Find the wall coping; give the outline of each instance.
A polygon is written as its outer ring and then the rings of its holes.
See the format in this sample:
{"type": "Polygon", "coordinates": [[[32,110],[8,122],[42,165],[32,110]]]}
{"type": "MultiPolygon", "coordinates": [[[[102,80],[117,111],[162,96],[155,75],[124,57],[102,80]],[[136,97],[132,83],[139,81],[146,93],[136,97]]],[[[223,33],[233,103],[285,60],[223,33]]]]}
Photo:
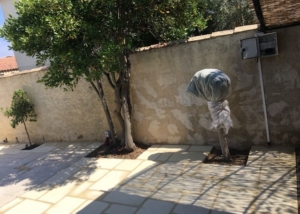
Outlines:
{"type": "Polygon", "coordinates": [[[184,43],[195,42],[199,41],[204,40],[210,39],[218,37],[225,36],[238,33],[242,33],[248,31],[255,30],[259,29],[259,24],[252,24],[254,25],[249,25],[237,27],[235,29],[222,31],[213,32],[212,34],[200,35],[201,36],[189,37],[191,38],[181,40],[173,41],[167,43],[163,43],[155,44],[150,46],[142,47],[137,49],[133,52],[130,54],[133,54],[141,52],[148,51],[152,49],[157,49],[165,47],[167,47],[184,43]]]}
{"type": "Polygon", "coordinates": [[[46,66],[42,66],[44,67],[40,67],[28,70],[21,71],[17,71],[2,73],[2,75],[0,75],[0,79],[13,77],[15,76],[24,75],[30,73],[42,71],[46,70],[50,67],[46,66]]]}

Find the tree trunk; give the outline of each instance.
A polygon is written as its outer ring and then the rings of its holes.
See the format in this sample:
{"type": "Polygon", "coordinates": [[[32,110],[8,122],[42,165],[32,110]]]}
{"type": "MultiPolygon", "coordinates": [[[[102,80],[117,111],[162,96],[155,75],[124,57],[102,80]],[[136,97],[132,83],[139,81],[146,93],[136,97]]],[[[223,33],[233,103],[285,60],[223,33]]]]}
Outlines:
{"type": "Polygon", "coordinates": [[[125,149],[129,151],[133,151],[135,149],[135,145],[132,138],[131,129],[131,124],[129,110],[126,96],[122,96],[122,110],[124,118],[125,129],[124,131],[125,145],[125,149]]]}
{"type": "Polygon", "coordinates": [[[222,152],[223,160],[229,161],[230,157],[230,155],[228,145],[226,138],[226,136],[225,131],[223,126],[218,126],[217,130],[218,130],[219,139],[221,147],[222,152]]]}
{"type": "Polygon", "coordinates": [[[125,123],[121,113],[122,107],[122,101],[120,95],[120,88],[119,86],[115,86],[115,101],[116,107],[114,113],[116,116],[118,120],[122,130],[122,134],[121,145],[124,146],[125,146],[125,123]]]}
{"type": "Polygon", "coordinates": [[[115,113],[121,126],[122,130],[122,139],[121,143],[125,146],[125,149],[129,151],[133,151],[136,147],[133,141],[131,130],[131,119],[130,121],[131,116],[130,91],[129,92],[130,82],[130,69],[131,65],[129,59],[129,55],[130,54],[126,53],[125,54],[120,56],[120,62],[124,63],[125,67],[120,70],[118,80],[113,82],[116,82],[115,87],[115,98],[116,106],[115,113]]]}
{"type": "Polygon", "coordinates": [[[117,142],[116,134],[114,126],[112,120],[107,104],[104,94],[104,93],[101,81],[99,79],[97,82],[98,92],[98,94],[99,96],[104,110],[111,134],[111,136],[113,144],[116,144],[117,142]]]}
{"type": "Polygon", "coordinates": [[[26,125],[24,119],[23,122],[28,138],[30,146],[31,145],[32,145],[29,135],[29,133],[28,133],[26,125]]]}

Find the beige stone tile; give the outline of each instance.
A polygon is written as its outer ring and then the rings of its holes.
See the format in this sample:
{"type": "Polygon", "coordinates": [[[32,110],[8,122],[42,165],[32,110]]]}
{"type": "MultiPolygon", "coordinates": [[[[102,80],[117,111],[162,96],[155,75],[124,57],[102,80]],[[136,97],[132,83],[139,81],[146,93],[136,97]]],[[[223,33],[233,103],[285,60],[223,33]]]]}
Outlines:
{"type": "Polygon", "coordinates": [[[180,198],[181,198],[182,194],[183,193],[173,192],[172,192],[161,190],[157,191],[152,195],[148,197],[150,197],[150,198],[163,201],[167,201],[177,203],[180,198]]]}
{"type": "Polygon", "coordinates": [[[147,151],[154,151],[158,149],[158,147],[159,149],[161,145],[150,145],[152,146],[148,148],[147,151]]]}
{"type": "Polygon", "coordinates": [[[111,171],[89,188],[91,190],[109,191],[109,190],[113,188],[118,184],[124,180],[125,180],[129,172],[123,171],[111,171]]]}
{"type": "Polygon", "coordinates": [[[30,199],[34,199],[35,200],[41,197],[45,194],[46,194],[48,190],[44,190],[38,191],[40,190],[31,190],[26,192],[22,195],[21,196],[21,197],[30,199]]]}
{"type": "Polygon", "coordinates": [[[147,151],[143,152],[140,156],[137,157],[137,159],[144,160],[155,160],[159,157],[161,153],[160,152],[156,150],[157,151],[147,151]]]}
{"type": "Polygon", "coordinates": [[[56,203],[60,200],[70,192],[76,187],[76,183],[75,182],[71,182],[67,184],[66,185],[57,187],[54,189],[50,190],[44,195],[38,200],[48,202],[52,203],[56,203]]]}
{"type": "Polygon", "coordinates": [[[149,194],[150,193],[148,193],[144,191],[140,191],[140,190],[135,188],[131,189],[126,189],[122,188],[122,190],[114,191],[109,192],[105,198],[102,200],[104,201],[112,203],[116,203],[121,204],[132,206],[138,206],[142,204],[149,194]]]}
{"type": "Polygon", "coordinates": [[[64,214],[70,213],[73,211],[85,202],[86,200],[84,199],[72,197],[67,196],[50,208],[46,213],[49,214],[55,214],[66,213],[64,214]]]}
{"type": "MultiPolygon", "coordinates": [[[[251,212],[250,211],[251,205],[254,201],[254,197],[248,196],[241,198],[239,196],[233,197],[227,196],[229,197],[223,197],[219,198],[219,196],[216,201],[212,210],[211,214],[215,214],[226,213],[238,214],[245,213],[253,213],[251,212]]],[[[265,212],[268,213],[273,213],[271,212],[265,212]]]]}
{"type": "Polygon", "coordinates": [[[4,213],[7,214],[40,214],[44,213],[51,205],[47,203],[36,201],[31,200],[29,199],[25,199],[25,200],[15,206],[6,212],[4,213]]]}
{"type": "Polygon", "coordinates": [[[211,152],[211,151],[213,147],[214,146],[203,146],[193,145],[187,150],[190,152],[211,152]]]}
{"type": "Polygon", "coordinates": [[[23,201],[23,199],[17,198],[15,198],[15,199],[5,205],[0,208],[0,213],[4,213],[6,211],[10,209],[18,204],[23,201]]]}
{"type": "Polygon", "coordinates": [[[120,170],[130,171],[134,170],[137,166],[141,164],[142,160],[123,160],[120,164],[115,167],[115,169],[120,170]]]}
{"type": "Polygon", "coordinates": [[[162,166],[158,168],[157,172],[158,174],[171,175],[180,175],[185,172],[185,171],[189,169],[187,168],[189,163],[187,162],[171,162],[167,161],[167,162],[160,165],[162,166]]]}
{"type": "Polygon", "coordinates": [[[200,194],[205,184],[205,182],[203,182],[199,181],[199,179],[192,177],[180,177],[182,176],[175,178],[168,183],[164,182],[166,183],[161,187],[161,190],[163,190],[167,192],[172,192],[186,194],[190,194],[188,193],[195,194],[200,194]]]}
{"type": "Polygon", "coordinates": [[[274,198],[266,200],[256,200],[254,204],[251,204],[251,213],[276,213],[284,213],[297,214],[298,212],[298,206],[296,198],[294,199],[296,200],[283,201],[282,198],[278,197],[280,198],[274,198]]]}
{"type": "Polygon", "coordinates": [[[161,153],[160,155],[156,160],[156,161],[160,161],[163,162],[167,161],[169,157],[174,153],[170,152],[164,152],[166,153],[161,153]]]}
{"type": "Polygon", "coordinates": [[[84,198],[82,199],[96,200],[100,200],[103,195],[106,192],[101,191],[91,190],[87,189],[93,185],[93,183],[91,182],[84,182],[75,189],[70,193],[68,195],[73,197],[84,198]]]}
{"type": "Polygon", "coordinates": [[[124,160],[120,159],[105,159],[101,158],[97,160],[96,160],[94,164],[95,164],[96,167],[101,168],[108,169],[112,169],[122,162],[124,160]]]}
{"type": "Polygon", "coordinates": [[[187,161],[197,161],[202,162],[206,159],[206,155],[202,154],[204,153],[196,152],[177,152],[179,153],[174,153],[168,160],[168,162],[172,162],[187,161]]]}
{"type": "Polygon", "coordinates": [[[188,145],[160,145],[162,146],[155,151],[163,152],[161,153],[166,152],[174,152],[187,151],[190,146],[188,145]]]}
{"type": "Polygon", "coordinates": [[[95,190],[88,190],[90,189],[86,190],[83,192],[82,193],[79,197],[82,198],[90,200],[96,200],[101,201],[106,194],[104,193],[106,192],[95,190]]]}
{"type": "Polygon", "coordinates": [[[137,212],[136,214],[153,214],[153,213],[157,214],[161,214],[170,213],[173,207],[174,207],[174,203],[158,200],[148,199],[141,207],[137,212]]]}
{"type": "Polygon", "coordinates": [[[88,179],[86,180],[89,181],[93,182],[97,181],[109,172],[109,170],[103,169],[96,169],[95,171],[91,172],[91,173],[88,179]]]}
{"type": "Polygon", "coordinates": [[[229,168],[230,170],[229,166],[224,165],[206,164],[201,164],[197,169],[195,174],[195,178],[196,177],[200,179],[221,179],[227,176],[229,176],[227,172],[228,172],[229,168]]]}
{"type": "Polygon", "coordinates": [[[96,166],[95,165],[95,161],[98,159],[94,158],[83,158],[79,160],[72,164],[72,166],[75,166],[83,168],[92,167],[96,166]]]}
{"type": "Polygon", "coordinates": [[[268,167],[270,168],[264,167],[266,168],[262,168],[259,179],[261,180],[259,181],[279,182],[290,181],[296,181],[296,171],[295,167],[285,167],[281,168],[277,167],[268,167]]]}
{"type": "MultiPolygon", "coordinates": [[[[76,180],[87,181],[90,177],[93,172],[96,172],[94,171],[98,168],[93,168],[93,169],[86,167],[87,168],[83,168],[73,175],[70,179],[76,180]]],[[[106,170],[104,169],[99,169],[102,170],[106,170]]],[[[108,169],[107,171],[109,171],[108,169]]]]}
{"type": "Polygon", "coordinates": [[[74,187],[76,188],[67,195],[75,197],[80,197],[81,194],[91,186],[93,185],[93,182],[84,182],[82,183],[76,187],[74,187]]]}
{"type": "MultiPolygon", "coordinates": [[[[72,213],[73,214],[91,214],[102,213],[109,205],[108,203],[97,201],[88,200],[72,213]]],[[[120,209],[119,212],[123,213],[122,209],[121,211],[120,209]]]]}
{"type": "Polygon", "coordinates": [[[130,173],[128,177],[139,176],[142,174],[147,173],[145,172],[151,171],[151,175],[152,174],[155,172],[156,168],[159,164],[157,162],[151,161],[143,161],[135,170],[130,173]]]}
{"type": "Polygon", "coordinates": [[[105,214],[119,214],[120,212],[120,210],[122,210],[122,214],[134,214],[134,213],[137,209],[137,208],[129,206],[122,205],[116,204],[112,204],[105,212],[105,214]]]}

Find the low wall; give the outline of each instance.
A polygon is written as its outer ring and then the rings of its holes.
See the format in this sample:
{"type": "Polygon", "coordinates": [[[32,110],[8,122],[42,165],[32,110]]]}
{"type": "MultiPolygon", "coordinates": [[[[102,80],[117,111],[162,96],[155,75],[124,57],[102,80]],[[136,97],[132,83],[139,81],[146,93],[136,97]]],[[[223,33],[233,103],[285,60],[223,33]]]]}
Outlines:
{"type": "MultiPolygon", "coordinates": [[[[22,89],[26,91],[31,101],[35,106],[35,110],[38,116],[37,122],[27,122],[29,132],[33,142],[54,141],[89,141],[104,140],[104,131],[108,129],[106,120],[100,100],[92,87],[85,81],[81,80],[75,90],[66,92],[62,89],[58,88],[52,89],[46,89],[44,85],[36,82],[43,76],[46,71],[41,71],[38,70],[34,71],[20,72],[4,77],[0,78],[0,107],[6,108],[10,106],[13,93],[15,90],[22,89]]],[[[17,137],[22,142],[28,141],[23,125],[19,124],[14,130],[9,124],[11,119],[5,117],[0,112],[0,142],[7,138],[9,142],[15,142],[17,137]]],[[[108,100],[113,97],[108,93],[108,100]]]]}
{"type": "MultiPolygon", "coordinates": [[[[211,118],[206,101],[195,98],[186,93],[187,86],[195,72],[205,68],[217,68],[225,72],[230,78],[232,83],[228,99],[234,127],[230,129],[228,136],[229,146],[237,148],[244,148],[253,145],[263,145],[267,144],[257,63],[255,59],[241,60],[239,41],[245,38],[253,37],[257,31],[257,25],[252,25],[198,37],[193,37],[187,42],[176,42],[165,47],[162,45],[143,48],[130,56],[132,67],[131,91],[133,111],[132,121],[134,141],[149,143],[192,144],[205,144],[218,145],[218,134],[214,131],[210,130],[211,118]]],[[[44,85],[35,82],[44,75],[45,71],[22,72],[8,77],[0,77],[0,106],[4,108],[10,106],[13,90],[24,89],[34,104],[38,115],[38,121],[27,125],[33,141],[91,141],[104,139],[103,132],[108,129],[105,116],[100,101],[90,85],[83,80],[79,82],[78,87],[72,92],[65,92],[61,89],[45,89],[44,85]]],[[[300,65],[297,61],[300,57],[300,27],[285,28],[277,31],[278,35],[279,55],[267,58],[262,58],[262,67],[265,90],[271,140],[272,144],[285,145],[297,145],[300,138],[299,128],[300,124],[300,101],[298,97],[300,85],[300,65]]],[[[9,125],[9,119],[0,114],[0,142],[7,138],[9,142],[14,142],[17,136],[21,142],[27,140],[24,129],[21,124],[14,130],[9,125]]],[[[114,108],[113,96],[110,92],[106,91],[110,109],[114,108]]]]}

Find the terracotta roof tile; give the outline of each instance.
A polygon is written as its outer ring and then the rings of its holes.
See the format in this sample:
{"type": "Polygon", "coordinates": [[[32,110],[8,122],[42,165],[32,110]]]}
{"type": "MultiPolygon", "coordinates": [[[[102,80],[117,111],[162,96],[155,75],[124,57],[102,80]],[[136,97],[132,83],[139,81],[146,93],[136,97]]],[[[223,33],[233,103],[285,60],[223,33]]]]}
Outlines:
{"type": "Polygon", "coordinates": [[[4,58],[0,58],[0,72],[4,72],[9,71],[18,70],[18,67],[15,57],[11,56],[8,56],[4,58]]]}

